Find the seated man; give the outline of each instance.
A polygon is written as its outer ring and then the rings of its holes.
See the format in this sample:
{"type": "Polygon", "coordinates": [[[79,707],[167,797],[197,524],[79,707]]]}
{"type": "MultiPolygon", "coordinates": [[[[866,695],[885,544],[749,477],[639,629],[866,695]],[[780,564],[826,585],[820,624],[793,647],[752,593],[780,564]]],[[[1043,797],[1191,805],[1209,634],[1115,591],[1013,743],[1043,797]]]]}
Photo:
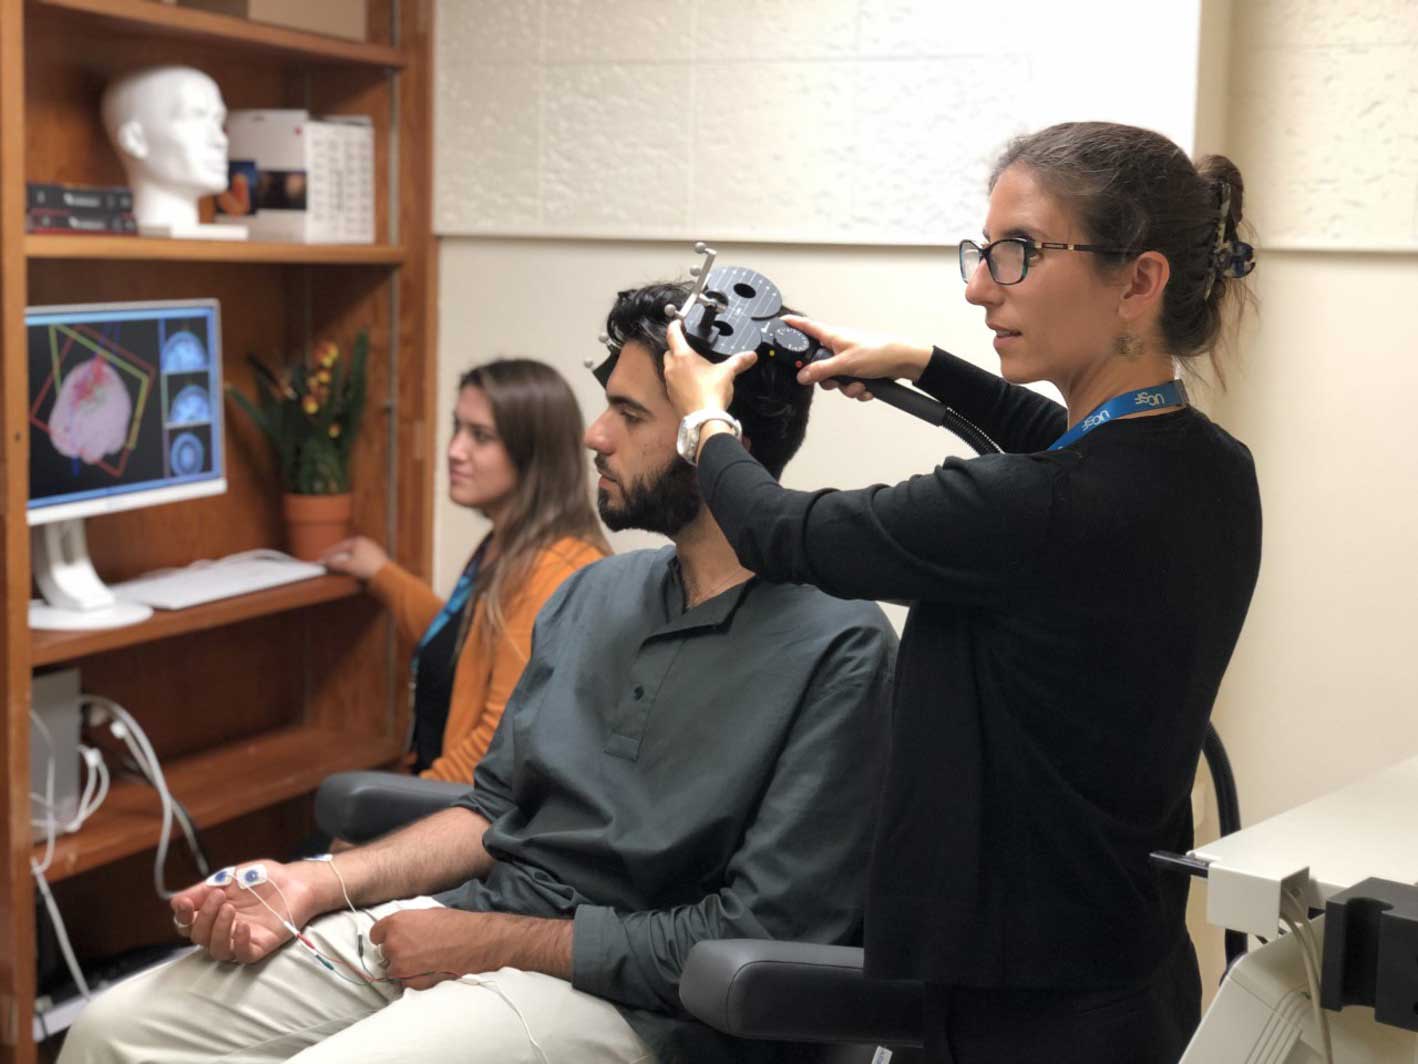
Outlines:
{"type": "MultiPolygon", "coordinates": [[[[677,422],[661,378],[666,302],[682,302],[686,288],[661,285],[621,294],[609,317],[608,408],[586,432],[598,468],[600,513],[612,529],[635,527],[668,534],[674,546],[606,558],[571,576],[540,612],[527,666],[468,795],[453,807],[330,861],[243,863],[234,886],[195,886],[173,898],[174,922],[203,950],[105,993],[84,1011],[64,1046],[63,1062],[441,1062],[742,1061],[768,1054],[771,1047],[735,1042],[685,1018],[676,994],[689,947],[702,939],[758,936],[846,943],[858,936],[870,825],[883,762],[894,635],[877,606],[834,599],[808,587],[765,583],[743,570],[697,493],[694,471],[675,454],[677,422]]],[[[749,446],[776,475],[803,440],[811,392],[762,395],[771,384],[750,372],[736,389],[735,408],[749,446]]]]}

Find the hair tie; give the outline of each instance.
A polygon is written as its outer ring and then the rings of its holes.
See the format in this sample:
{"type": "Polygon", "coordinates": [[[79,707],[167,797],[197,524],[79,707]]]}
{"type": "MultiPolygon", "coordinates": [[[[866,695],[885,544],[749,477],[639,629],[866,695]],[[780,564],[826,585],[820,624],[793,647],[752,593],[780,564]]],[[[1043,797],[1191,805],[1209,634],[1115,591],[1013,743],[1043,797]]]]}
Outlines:
{"type": "Polygon", "coordinates": [[[1253,271],[1255,267],[1253,246],[1238,239],[1227,240],[1225,236],[1226,224],[1229,219],[1232,189],[1228,181],[1221,179],[1219,183],[1221,193],[1216,232],[1206,284],[1203,293],[1203,302],[1208,298],[1216,280],[1220,277],[1243,278],[1253,271]]]}

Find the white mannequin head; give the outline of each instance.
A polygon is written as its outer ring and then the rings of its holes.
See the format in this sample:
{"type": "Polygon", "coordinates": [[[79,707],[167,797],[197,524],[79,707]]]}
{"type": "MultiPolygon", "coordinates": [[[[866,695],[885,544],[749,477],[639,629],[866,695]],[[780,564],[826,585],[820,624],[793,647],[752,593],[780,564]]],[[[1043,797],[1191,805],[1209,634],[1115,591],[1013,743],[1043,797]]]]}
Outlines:
{"type": "Polygon", "coordinates": [[[224,190],[227,185],[227,138],[223,130],[226,111],[217,84],[203,72],[188,67],[166,66],[135,71],[109,84],[102,98],[102,116],[106,130],[123,163],[134,194],[134,213],[140,226],[190,226],[198,224],[197,199],[224,190]]]}

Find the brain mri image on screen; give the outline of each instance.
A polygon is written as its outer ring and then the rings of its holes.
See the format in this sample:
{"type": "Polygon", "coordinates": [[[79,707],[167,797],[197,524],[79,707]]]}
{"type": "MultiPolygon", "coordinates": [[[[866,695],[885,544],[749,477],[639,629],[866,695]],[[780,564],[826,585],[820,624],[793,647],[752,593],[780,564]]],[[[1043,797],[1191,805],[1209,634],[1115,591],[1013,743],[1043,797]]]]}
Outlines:
{"type": "Polygon", "coordinates": [[[174,437],[169,450],[169,463],[173,475],[193,475],[202,471],[205,463],[205,447],[197,435],[185,431],[174,437]]]}
{"type": "Polygon", "coordinates": [[[206,423],[211,420],[211,405],[207,389],[201,385],[189,384],[178,390],[170,405],[167,422],[171,426],[206,423]]]}
{"type": "Polygon", "coordinates": [[[165,374],[206,370],[209,364],[207,351],[201,340],[192,332],[183,330],[175,332],[166,339],[161,350],[161,370],[165,374]]]}
{"type": "Polygon", "coordinates": [[[121,449],[128,440],[133,412],[133,400],[118,373],[103,357],[94,357],[79,364],[63,377],[48,423],[50,441],[60,454],[92,464],[121,449]]]}

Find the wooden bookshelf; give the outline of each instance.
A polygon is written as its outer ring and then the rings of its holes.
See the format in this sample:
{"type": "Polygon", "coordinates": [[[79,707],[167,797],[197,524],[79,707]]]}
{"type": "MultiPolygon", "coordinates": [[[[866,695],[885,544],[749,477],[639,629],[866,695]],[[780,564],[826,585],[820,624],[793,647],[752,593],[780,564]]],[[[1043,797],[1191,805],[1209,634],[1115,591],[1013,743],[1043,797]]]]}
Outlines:
{"type": "MultiPolygon", "coordinates": [[[[0,0],[0,506],[5,515],[0,630],[4,653],[0,762],[6,770],[0,821],[0,1064],[35,1064],[31,1035],[36,987],[33,858],[44,855],[29,832],[30,681],[35,668],[78,667],[86,693],[114,698],[136,716],[157,750],[174,793],[213,835],[219,864],[289,851],[309,828],[309,794],[332,771],[388,765],[405,737],[407,658],[390,621],[352,579],[330,576],[155,616],[140,625],[95,632],[30,632],[25,611],[32,589],[26,507],[31,436],[26,306],[197,298],[219,300],[225,382],[249,395],[255,390],[247,353],[273,361],[329,338],[347,351],[360,330],[369,334],[368,403],[353,466],[355,527],[380,539],[404,567],[427,578],[431,570],[435,395],[436,247],[432,236],[431,5],[423,0],[368,0],[368,44],[321,36],[146,0],[0,0]],[[164,64],[194,65],[214,77],[229,108],[305,108],[314,113],[369,114],[375,131],[375,245],[318,245],[25,233],[25,182],[125,183],[97,114],[103,85],[132,69],[164,64]]],[[[226,494],[86,520],[95,566],[106,581],[258,547],[285,547],[273,459],[253,426],[229,404],[225,421],[226,494]]],[[[154,925],[122,915],[146,899],[110,890],[110,877],[139,874],[158,840],[159,806],[150,788],[123,781],[82,831],[58,840],[48,875],[73,913],[74,948],[83,961],[146,943],[154,925]]]]}
{"type": "Polygon", "coordinates": [[[103,26],[106,31],[150,38],[157,37],[218,44],[224,48],[266,55],[281,61],[298,61],[306,64],[366,66],[401,70],[408,60],[404,51],[386,44],[358,42],[254,22],[225,15],[161,4],[150,0],[29,0],[31,6],[42,13],[103,26]]]}
{"type": "MultiPolygon", "coordinates": [[[[355,735],[314,727],[298,727],[264,734],[170,762],[163,768],[171,794],[185,806],[197,828],[208,828],[313,790],[330,773],[393,762],[399,754],[399,744],[390,738],[355,735]]],[[[58,837],[46,879],[57,882],[157,846],[161,825],[161,805],[155,790],[143,783],[125,780],[114,784],[100,811],[76,834],[58,837]]],[[[39,862],[44,856],[45,842],[32,846],[32,858],[39,862]]],[[[174,824],[172,848],[180,837],[174,824]]]]}
{"type": "Polygon", "coordinates": [[[402,264],[406,249],[397,245],[306,244],[257,241],[220,241],[164,239],[136,236],[100,236],[57,234],[30,234],[25,237],[25,254],[31,259],[248,263],[265,264],[329,264],[392,266],[402,264]]]}
{"type": "Polygon", "coordinates": [[[178,611],[155,610],[152,617],[141,623],[117,628],[83,631],[33,631],[31,639],[30,662],[32,666],[56,664],[158,640],[199,632],[265,616],[349,597],[360,593],[359,583],[350,577],[328,576],[314,578],[262,591],[216,601],[178,611]]]}

